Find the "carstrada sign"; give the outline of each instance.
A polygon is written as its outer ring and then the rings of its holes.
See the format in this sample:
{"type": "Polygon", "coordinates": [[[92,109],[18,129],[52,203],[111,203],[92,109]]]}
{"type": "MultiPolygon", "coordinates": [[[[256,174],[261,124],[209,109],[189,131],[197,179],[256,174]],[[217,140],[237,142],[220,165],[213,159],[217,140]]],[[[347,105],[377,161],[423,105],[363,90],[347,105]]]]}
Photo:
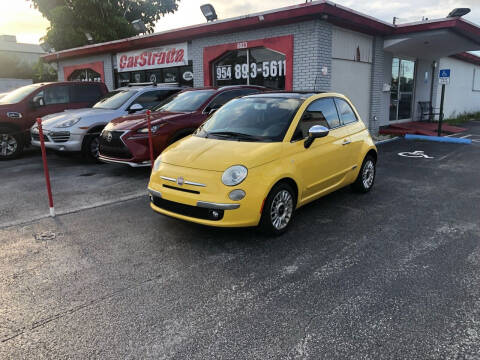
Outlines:
{"type": "Polygon", "coordinates": [[[178,66],[188,65],[188,47],[187,43],[181,43],[161,47],[137,50],[123,53],[117,53],[117,62],[118,72],[122,72],[144,70],[158,68],[164,68],[178,66]]]}

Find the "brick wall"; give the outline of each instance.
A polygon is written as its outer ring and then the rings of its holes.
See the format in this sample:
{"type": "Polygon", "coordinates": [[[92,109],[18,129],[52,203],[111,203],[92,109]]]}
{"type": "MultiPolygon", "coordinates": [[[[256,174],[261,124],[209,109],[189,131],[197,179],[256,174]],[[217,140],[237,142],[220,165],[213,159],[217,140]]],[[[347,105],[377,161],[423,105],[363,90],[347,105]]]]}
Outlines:
{"type": "Polygon", "coordinates": [[[194,86],[199,87],[204,85],[203,62],[203,48],[210,46],[233,43],[280,36],[290,35],[294,35],[293,84],[293,90],[309,90],[314,89],[320,91],[326,91],[330,90],[331,84],[331,61],[332,29],[331,25],[319,20],[313,20],[299,23],[262,29],[253,30],[213,36],[193,40],[189,51],[191,51],[190,55],[193,61],[194,86]],[[322,67],[326,67],[328,71],[327,75],[322,75],[321,71],[322,67]]]}
{"type": "Polygon", "coordinates": [[[368,122],[366,121],[370,130],[373,134],[378,133],[378,128],[381,126],[388,125],[388,119],[389,115],[388,110],[390,92],[383,92],[383,85],[386,81],[385,74],[390,74],[390,79],[387,83],[391,83],[391,63],[389,68],[386,67],[387,61],[383,47],[384,39],[378,36],[374,38],[373,48],[371,80],[370,113],[370,118],[368,122]],[[373,121],[376,115],[377,121],[373,121]]]}
{"type": "Polygon", "coordinates": [[[99,61],[103,61],[104,67],[105,83],[109,90],[114,90],[113,66],[112,61],[112,56],[109,54],[100,54],[100,55],[78,58],[59,61],[58,66],[58,81],[65,81],[64,76],[64,72],[63,70],[64,66],[69,66],[82,64],[86,64],[99,61]]]}

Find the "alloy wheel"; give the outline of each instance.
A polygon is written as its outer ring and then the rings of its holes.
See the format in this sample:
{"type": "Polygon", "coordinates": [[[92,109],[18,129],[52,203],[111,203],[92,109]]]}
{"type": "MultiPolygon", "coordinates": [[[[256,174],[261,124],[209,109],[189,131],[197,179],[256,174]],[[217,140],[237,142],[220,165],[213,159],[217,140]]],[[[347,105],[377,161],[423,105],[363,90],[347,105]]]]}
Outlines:
{"type": "Polygon", "coordinates": [[[282,190],[276,194],[272,202],[270,214],[271,218],[271,222],[275,229],[280,230],[284,229],[288,224],[292,216],[293,208],[293,196],[286,190],[282,190]]]}
{"type": "Polygon", "coordinates": [[[373,184],[375,173],[375,166],[372,160],[367,160],[367,161],[364,166],[362,175],[362,179],[363,185],[365,189],[369,189],[373,184]]]}
{"type": "Polygon", "coordinates": [[[18,143],[15,137],[9,134],[0,134],[0,155],[4,157],[10,156],[14,154],[16,151],[18,147],[18,143]]]}
{"type": "Polygon", "coordinates": [[[90,152],[92,157],[96,159],[100,158],[99,157],[99,136],[94,137],[90,143],[90,152]]]}

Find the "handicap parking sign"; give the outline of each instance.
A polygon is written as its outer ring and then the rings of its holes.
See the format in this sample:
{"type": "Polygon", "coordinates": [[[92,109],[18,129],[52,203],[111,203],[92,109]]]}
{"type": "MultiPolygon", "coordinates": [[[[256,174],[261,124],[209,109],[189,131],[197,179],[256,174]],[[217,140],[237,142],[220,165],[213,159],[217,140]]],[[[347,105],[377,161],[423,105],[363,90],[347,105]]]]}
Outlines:
{"type": "Polygon", "coordinates": [[[443,85],[443,84],[448,85],[450,82],[451,69],[441,69],[439,72],[439,83],[443,85]]]}

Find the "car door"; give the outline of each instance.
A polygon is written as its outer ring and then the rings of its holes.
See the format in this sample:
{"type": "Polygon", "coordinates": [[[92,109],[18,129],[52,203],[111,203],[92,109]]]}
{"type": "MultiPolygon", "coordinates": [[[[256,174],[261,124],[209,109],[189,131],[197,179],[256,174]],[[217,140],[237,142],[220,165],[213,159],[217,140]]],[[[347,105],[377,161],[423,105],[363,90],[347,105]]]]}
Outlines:
{"type": "Polygon", "coordinates": [[[344,148],[344,153],[345,169],[353,169],[361,164],[358,163],[361,158],[359,155],[360,154],[363,142],[363,137],[361,133],[365,128],[348,102],[341,98],[334,98],[342,126],[342,130],[344,134],[344,140],[343,144],[344,148]]]}
{"type": "Polygon", "coordinates": [[[301,180],[302,184],[300,199],[302,202],[306,202],[322,195],[339,187],[342,182],[345,175],[344,162],[342,159],[344,150],[344,133],[338,115],[333,98],[322,98],[312,102],[307,108],[303,114],[292,137],[291,143],[289,144],[291,161],[295,164],[295,168],[301,180]],[[305,148],[304,144],[305,140],[308,136],[309,129],[315,125],[321,125],[329,128],[329,133],[326,137],[315,139],[310,148],[305,148]]]}
{"type": "Polygon", "coordinates": [[[70,100],[70,89],[68,84],[55,84],[44,87],[33,96],[33,103],[34,103],[32,111],[34,118],[42,117],[46,115],[57,113],[61,112],[69,108],[70,100]]]}

